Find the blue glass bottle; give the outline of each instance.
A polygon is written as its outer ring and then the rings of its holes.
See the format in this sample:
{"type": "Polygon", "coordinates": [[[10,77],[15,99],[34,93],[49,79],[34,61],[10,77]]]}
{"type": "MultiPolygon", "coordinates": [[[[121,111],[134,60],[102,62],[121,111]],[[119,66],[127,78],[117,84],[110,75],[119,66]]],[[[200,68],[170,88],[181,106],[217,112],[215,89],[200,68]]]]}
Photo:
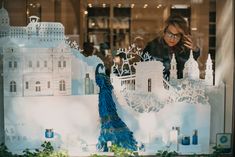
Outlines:
{"type": "Polygon", "coordinates": [[[45,138],[53,138],[54,137],[54,133],[53,129],[46,129],[45,132],[45,138]]]}
{"type": "Polygon", "coordinates": [[[192,143],[193,145],[197,145],[198,143],[198,132],[199,131],[195,130],[194,129],[192,139],[192,143]]]}
{"type": "Polygon", "coordinates": [[[184,136],[182,139],[182,145],[190,145],[190,136],[184,136]]]}

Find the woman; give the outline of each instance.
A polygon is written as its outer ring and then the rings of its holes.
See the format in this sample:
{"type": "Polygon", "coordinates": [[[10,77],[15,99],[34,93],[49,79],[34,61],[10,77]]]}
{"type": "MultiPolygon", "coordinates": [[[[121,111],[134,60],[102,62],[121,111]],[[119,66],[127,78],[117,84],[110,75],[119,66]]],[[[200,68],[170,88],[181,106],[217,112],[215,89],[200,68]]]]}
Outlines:
{"type": "Polygon", "coordinates": [[[169,80],[170,76],[170,66],[172,55],[174,52],[176,58],[177,66],[177,77],[178,79],[183,78],[183,71],[185,62],[189,59],[190,54],[190,50],[193,50],[194,59],[198,58],[200,54],[200,50],[198,46],[194,43],[190,34],[190,30],[188,26],[187,22],[182,16],[176,15],[172,15],[165,21],[166,25],[163,32],[153,40],[149,42],[143,51],[143,55],[148,52],[150,56],[154,59],[162,62],[164,67],[163,75],[166,80],[169,80]]]}

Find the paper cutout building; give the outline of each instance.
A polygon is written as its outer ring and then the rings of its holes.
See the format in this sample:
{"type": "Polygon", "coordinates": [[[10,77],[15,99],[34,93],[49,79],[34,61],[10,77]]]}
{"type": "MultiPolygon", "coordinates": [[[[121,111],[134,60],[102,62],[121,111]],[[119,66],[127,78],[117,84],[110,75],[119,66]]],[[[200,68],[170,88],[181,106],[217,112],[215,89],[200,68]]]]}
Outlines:
{"type": "MultiPolygon", "coordinates": [[[[0,42],[4,44],[0,50],[3,55],[4,98],[4,105],[8,109],[5,114],[5,129],[17,128],[16,135],[24,135],[28,141],[23,141],[5,140],[12,151],[18,146],[22,149],[32,142],[30,137],[35,137],[33,133],[44,133],[41,129],[48,126],[61,133],[61,136],[65,137],[69,136],[63,132],[65,126],[70,125],[71,120],[78,125],[72,125],[68,133],[72,130],[77,133],[83,134],[96,139],[95,134],[84,132],[83,129],[97,131],[97,128],[93,127],[86,120],[91,119],[98,127],[97,114],[97,97],[89,95],[83,96],[84,93],[90,94],[90,87],[83,85],[94,82],[94,75],[91,68],[86,68],[90,65],[98,62],[89,63],[86,57],[82,58],[80,53],[75,53],[65,42],[64,28],[62,24],[53,22],[39,22],[38,18],[34,16],[30,17],[30,23],[25,27],[14,27],[9,25],[9,17],[7,11],[2,7],[0,10],[0,42]],[[28,129],[28,134],[25,133],[25,128],[12,124],[12,120],[18,119],[16,123],[20,123],[36,128],[34,132],[28,129]],[[43,113],[47,112],[44,117],[39,116],[35,117],[31,110],[40,108],[43,113]],[[74,83],[78,82],[76,89],[81,96],[68,96],[73,93],[74,83]],[[55,115],[65,110],[69,112],[71,116],[62,117],[63,114],[55,115]],[[72,104],[74,108],[68,108],[68,104],[72,104]],[[23,115],[30,115],[30,119],[28,119],[23,115]],[[49,119],[54,116],[58,118],[53,120],[49,119]],[[37,123],[32,123],[32,116],[37,123]],[[59,118],[63,119],[59,125],[58,122],[59,118]],[[89,79],[85,76],[89,72],[89,79]],[[38,103],[33,103],[36,98],[38,103]],[[12,111],[17,108],[17,112],[12,111]],[[46,125],[45,122],[51,122],[46,125]],[[77,128],[74,126],[83,126],[77,128]],[[34,99],[30,97],[34,95],[34,99]],[[56,107],[57,112],[54,112],[56,107]],[[66,95],[67,97],[60,97],[66,95]]],[[[204,96],[204,92],[199,85],[199,89],[193,90],[195,85],[187,81],[183,82],[176,79],[175,62],[173,57],[171,68],[171,79],[183,85],[178,87],[177,84],[171,84],[163,79],[162,72],[163,67],[160,62],[152,61],[140,62],[135,66],[129,65],[128,59],[124,61],[128,68],[133,67],[137,68],[135,74],[117,77],[113,75],[111,77],[115,91],[118,91],[115,96],[119,97],[122,90],[127,89],[123,96],[125,103],[125,111],[122,112],[124,119],[136,118],[139,122],[139,117],[147,118],[153,116],[141,113],[155,112],[157,118],[150,120],[154,123],[162,117],[158,113],[162,112],[163,115],[173,110],[170,109],[179,109],[179,106],[173,104],[174,108],[163,108],[165,104],[169,104],[173,102],[184,100],[184,96],[191,95],[190,91],[195,91],[194,96],[202,95],[205,101],[202,106],[195,106],[193,103],[198,100],[192,99],[191,103],[181,105],[181,112],[185,108],[193,112],[195,108],[203,108],[204,113],[194,112],[193,116],[186,112],[174,115],[179,116],[185,116],[182,120],[188,120],[188,116],[195,117],[202,114],[206,117],[206,123],[200,124],[196,127],[202,127],[200,137],[205,139],[202,144],[203,152],[208,152],[209,148],[209,136],[210,108],[204,96]],[[177,97],[175,90],[182,96],[177,97]],[[166,99],[170,95],[172,99],[166,99]],[[135,100],[139,100],[138,105],[135,100]],[[165,111],[159,109],[168,109],[165,111]]],[[[145,130],[142,137],[137,139],[142,143],[147,136],[153,129],[146,130],[148,124],[133,121],[135,128],[142,128],[141,132],[145,130]]],[[[211,86],[212,75],[211,64],[207,64],[210,68],[207,72],[208,76],[206,78],[211,86]]],[[[150,146],[155,143],[150,141],[158,137],[153,135],[148,137],[150,146]]],[[[190,63],[186,69],[193,68],[191,64],[196,65],[194,61],[189,60],[190,63]]],[[[175,125],[172,120],[166,118],[167,122],[175,125]]],[[[6,137],[11,139],[12,135],[6,133],[6,137]]],[[[192,126],[185,126],[181,125],[188,129],[192,129],[192,126]]],[[[167,126],[157,126],[162,128],[167,130],[167,126]]],[[[187,76],[195,76],[188,73],[192,70],[188,70],[187,76]]],[[[69,144],[64,138],[62,143],[69,144]]],[[[43,140],[38,136],[37,141],[43,140]]],[[[161,146],[165,143],[160,140],[161,146]]],[[[122,103],[121,99],[118,99],[119,103],[122,103]]],[[[151,59],[146,54],[146,58],[151,59]]],[[[34,113],[39,113],[36,109],[34,113]]],[[[138,133],[138,129],[133,130],[138,133]]],[[[152,150],[156,151],[156,146],[152,150]]],[[[81,135],[75,135],[81,138],[81,135]]],[[[145,150],[151,150],[149,147],[145,150]]]]}

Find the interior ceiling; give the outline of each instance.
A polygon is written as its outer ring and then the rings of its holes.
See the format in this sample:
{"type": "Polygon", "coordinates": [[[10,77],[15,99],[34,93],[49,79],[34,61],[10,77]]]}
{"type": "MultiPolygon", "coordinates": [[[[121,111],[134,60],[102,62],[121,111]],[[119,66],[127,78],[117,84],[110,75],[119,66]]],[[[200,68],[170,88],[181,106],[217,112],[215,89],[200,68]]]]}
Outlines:
{"type": "MultiPolygon", "coordinates": [[[[175,4],[179,3],[180,4],[188,4],[190,3],[190,0],[85,0],[87,4],[92,3],[90,4],[98,5],[102,5],[103,3],[116,5],[120,3],[121,4],[127,5],[134,4],[137,6],[142,6],[140,5],[149,4],[147,5],[152,6],[160,4],[164,5],[175,4]]],[[[204,1],[202,0],[196,0],[197,1],[204,1]]],[[[195,1],[195,0],[191,0],[191,1],[195,1]]]]}
{"type": "MultiPolygon", "coordinates": [[[[84,7],[89,6],[90,3],[93,6],[101,6],[104,4],[107,6],[111,6],[109,5],[120,7],[129,7],[133,6],[135,8],[143,8],[152,7],[156,7],[158,8],[160,4],[161,7],[174,5],[175,4],[181,4],[190,5],[197,4],[201,4],[209,0],[83,0],[83,4],[86,6],[84,7]]],[[[215,0],[211,0],[209,1],[214,1],[215,3],[215,0]]]]}

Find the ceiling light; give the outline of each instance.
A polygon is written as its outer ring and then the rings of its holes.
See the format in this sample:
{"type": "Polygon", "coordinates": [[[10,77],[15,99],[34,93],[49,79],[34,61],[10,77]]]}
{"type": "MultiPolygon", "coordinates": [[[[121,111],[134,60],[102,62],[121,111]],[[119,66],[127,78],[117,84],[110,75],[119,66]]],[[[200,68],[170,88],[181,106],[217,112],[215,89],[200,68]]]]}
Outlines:
{"type": "Polygon", "coordinates": [[[203,3],[203,0],[191,0],[191,3],[199,4],[203,3]]]}
{"type": "Polygon", "coordinates": [[[160,4],[156,6],[158,7],[156,8],[161,8],[162,6],[162,4],[160,4]]]}
{"type": "Polygon", "coordinates": [[[88,5],[91,9],[92,5],[90,2],[88,5]]]}
{"type": "Polygon", "coordinates": [[[180,9],[186,9],[190,6],[182,4],[181,4],[175,4],[174,6],[173,4],[171,8],[180,9]]]}
{"type": "Polygon", "coordinates": [[[144,4],[144,7],[142,8],[147,8],[148,6],[148,4],[144,4]]]}
{"type": "Polygon", "coordinates": [[[105,9],[106,5],[104,2],[102,5],[105,9]]]}
{"type": "Polygon", "coordinates": [[[121,5],[119,2],[118,7],[121,8],[122,4],[121,5]]]}
{"type": "Polygon", "coordinates": [[[131,4],[131,8],[134,8],[135,4],[131,4]]]}

